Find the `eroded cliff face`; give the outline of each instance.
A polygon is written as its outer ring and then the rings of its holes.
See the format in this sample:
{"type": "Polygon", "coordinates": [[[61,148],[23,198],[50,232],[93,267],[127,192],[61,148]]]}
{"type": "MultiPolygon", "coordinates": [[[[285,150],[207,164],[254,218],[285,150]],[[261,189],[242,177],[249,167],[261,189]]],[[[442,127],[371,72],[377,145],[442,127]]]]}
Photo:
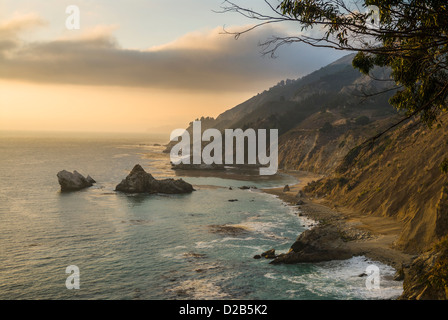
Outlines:
{"type": "Polygon", "coordinates": [[[318,129],[296,129],[289,132],[280,137],[279,142],[279,167],[285,170],[296,170],[307,171],[320,174],[329,174],[334,171],[347,153],[355,146],[363,141],[365,135],[358,135],[351,132],[345,132],[343,128],[336,127],[329,132],[324,132],[318,129]]]}
{"type": "Polygon", "coordinates": [[[382,137],[371,146],[364,149],[349,152],[333,173],[322,180],[308,186],[307,190],[316,196],[325,197],[341,205],[351,207],[363,213],[392,217],[404,222],[405,228],[396,243],[397,247],[409,253],[420,253],[448,233],[448,223],[446,213],[446,191],[447,175],[441,172],[440,165],[447,155],[448,145],[448,131],[446,127],[430,129],[417,122],[412,122],[382,137]]]}
{"type": "Polygon", "coordinates": [[[336,110],[323,112],[317,113],[311,116],[303,123],[282,135],[279,139],[279,167],[286,170],[299,170],[328,175],[332,174],[341,163],[346,155],[354,148],[378,132],[386,128],[399,118],[397,115],[375,119],[371,114],[369,123],[359,123],[353,118],[348,118],[336,110]]]}
{"type": "MultiPolygon", "coordinates": [[[[445,125],[431,129],[416,120],[400,127],[385,135],[367,147],[351,149],[339,164],[323,179],[310,183],[304,190],[309,194],[316,197],[323,197],[339,205],[351,208],[366,215],[387,216],[402,222],[404,226],[401,233],[394,243],[394,247],[418,256],[410,265],[403,267],[404,279],[404,292],[401,299],[448,299],[448,213],[448,175],[441,171],[440,165],[448,155],[448,129],[445,125]]],[[[448,122],[448,114],[441,117],[442,123],[448,122]]]]}

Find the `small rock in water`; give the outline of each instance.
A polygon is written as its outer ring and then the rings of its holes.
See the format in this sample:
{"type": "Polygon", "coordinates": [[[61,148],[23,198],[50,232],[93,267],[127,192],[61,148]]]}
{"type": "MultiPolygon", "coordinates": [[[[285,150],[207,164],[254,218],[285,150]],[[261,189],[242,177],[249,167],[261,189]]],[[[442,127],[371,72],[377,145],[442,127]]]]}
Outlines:
{"type": "Polygon", "coordinates": [[[183,254],[184,257],[189,258],[195,258],[199,259],[204,258],[207,256],[204,254],[192,252],[187,252],[183,254]]]}
{"type": "Polygon", "coordinates": [[[290,189],[289,185],[285,185],[284,190],[283,188],[283,192],[289,192],[290,190],[290,189]]]}
{"type": "Polygon", "coordinates": [[[276,257],[275,253],[275,249],[271,249],[267,251],[262,253],[261,256],[262,257],[263,257],[267,259],[274,259],[276,257]]]}
{"type": "Polygon", "coordinates": [[[257,187],[253,186],[242,186],[238,188],[242,190],[257,189],[257,187]]]}

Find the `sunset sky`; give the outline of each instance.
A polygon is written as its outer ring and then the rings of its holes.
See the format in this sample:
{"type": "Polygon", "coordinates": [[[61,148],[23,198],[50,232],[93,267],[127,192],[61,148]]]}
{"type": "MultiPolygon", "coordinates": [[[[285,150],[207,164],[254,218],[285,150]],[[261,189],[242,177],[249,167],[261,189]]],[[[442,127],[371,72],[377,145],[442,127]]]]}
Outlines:
{"type": "MultiPolygon", "coordinates": [[[[295,32],[294,25],[281,25],[265,27],[244,35],[237,40],[222,33],[224,25],[228,30],[239,30],[254,22],[234,13],[218,13],[223,0],[89,0],[38,0],[0,0],[0,130],[97,131],[138,132],[168,132],[202,116],[216,116],[284,79],[296,79],[341,57],[343,53],[299,45],[292,45],[281,49],[276,60],[262,55],[258,44],[271,36],[295,32]],[[66,29],[66,7],[74,4],[80,8],[80,30],[66,29]]],[[[264,6],[261,0],[243,0],[236,3],[262,10],[264,6]]]]}

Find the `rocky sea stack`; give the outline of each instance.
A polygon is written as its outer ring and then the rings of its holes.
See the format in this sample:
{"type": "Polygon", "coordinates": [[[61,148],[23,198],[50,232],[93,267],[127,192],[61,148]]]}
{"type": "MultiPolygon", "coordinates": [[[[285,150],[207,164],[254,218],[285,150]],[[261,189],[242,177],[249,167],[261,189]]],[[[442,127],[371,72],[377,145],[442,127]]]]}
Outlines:
{"type": "Polygon", "coordinates": [[[275,256],[275,260],[270,263],[274,264],[278,264],[282,263],[286,264],[305,263],[314,263],[326,261],[351,259],[350,258],[355,254],[349,250],[340,235],[340,231],[334,225],[329,224],[320,226],[302,232],[292,246],[288,253],[275,256]]]}
{"type": "Polygon", "coordinates": [[[148,193],[153,194],[153,193],[176,194],[190,193],[195,190],[192,185],[180,179],[177,180],[173,179],[156,180],[151,174],[146,172],[139,164],[136,164],[128,176],[117,185],[115,189],[117,191],[128,193],[148,193]]]}
{"type": "Polygon", "coordinates": [[[96,181],[89,176],[85,177],[76,171],[76,169],[73,173],[63,170],[57,173],[58,180],[61,187],[61,191],[75,191],[83,189],[92,186],[96,181]]]}

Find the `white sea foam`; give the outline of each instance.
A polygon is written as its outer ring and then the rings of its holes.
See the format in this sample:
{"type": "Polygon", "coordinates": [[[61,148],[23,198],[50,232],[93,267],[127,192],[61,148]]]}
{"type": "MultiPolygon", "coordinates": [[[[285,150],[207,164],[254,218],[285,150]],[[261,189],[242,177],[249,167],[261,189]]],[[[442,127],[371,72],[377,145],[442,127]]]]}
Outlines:
{"type": "Polygon", "coordinates": [[[215,247],[215,244],[219,242],[219,240],[214,240],[210,241],[199,241],[195,243],[195,248],[200,249],[210,249],[215,247]]]}
{"type": "Polygon", "coordinates": [[[393,299],[399,296],[402,292],[402,282],[392,280],[395,270],[391,267],[381,263],[372,261],[362,256],[358,256],[348,260],[338,261],[334,261],[319,263],[314,266],[313,271],[295,276],[287,276],[279,274],[269,275],[272,279],[281,279],[297,285],[302,290],[306,290],[316,295],[325,297],[332,296],[342,299],[393,299]],[[365,273],[366,269],[370,265],[377,265],[380,271],[380,289],[368,289],[366,285],[366,277],[361,275],[365,273]]]}
{"type": "Polygon", "coordinates": [[[222,249],[227,248],[238,248],[242,249],[243,248],[250,249],[255,254],[266,250],[262,245],[246,245],[240,241],[253,241],[254,238],[226,238],[228,239],[215,240],[208,242],[198,242],[194,245],[196,249],[214,249],[218,248],[222,249]]]}
{"type": "Polygon", "coordinates": [[[225,243],[223,242],[234,241],[248,241],[255,240],[255,238],[253,237],[240,238],[232,237],[227,237],[223,238],[220,242],[225,243]]]}
{"type": "Polygon", "coordinates": [[[277,274],[273,273],[268,273],[264,275],[264,277],[270,279],[274,280],[278,279],[278,278],[277,274]]]}

